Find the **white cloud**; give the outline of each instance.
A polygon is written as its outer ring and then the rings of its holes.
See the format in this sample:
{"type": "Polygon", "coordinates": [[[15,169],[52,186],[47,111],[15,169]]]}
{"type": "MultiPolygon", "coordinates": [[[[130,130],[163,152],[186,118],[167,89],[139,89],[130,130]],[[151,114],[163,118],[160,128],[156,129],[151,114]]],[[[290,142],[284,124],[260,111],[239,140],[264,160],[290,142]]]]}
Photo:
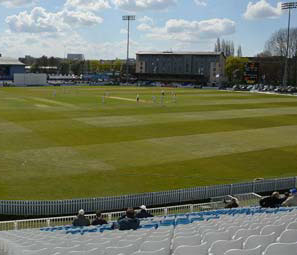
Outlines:
{"type": "Polygon", "coordinates": [[[194,0],[195,4],[199,6],[207,6],[207,4],[206,0],[194,0]]]}
{"type": "Polygon", "coordinates": [[[138,21],[142,23],[149,24],[153,24],[154,23],[152,18],[151,18],[147,16],[144,16],[138,19],[138,21]]]}
{"type": "MultiPolygon", "coordinates": [[[[30,55],[36,57],[40,57],[44,55],[48,56],[63,57],[65,49],[66,47],[66,53],[73,52],[82,53],[89,59],[101,59],[124,58],[126,57],[126,40],[118,41],[107,41],[102,43],[96,42],[90,42],[75,32],[66,34],[57,34],[57,37],[49,37],[45,34],[23,34],[21,35],[7,31],[0,36],[0,51],[4,56],[19,57],[26,55],[30,55]]],[[[136,51],[145,50],[151,50],[149,47],[131,40],[131,57],[136,51]]]]}
{"type": "Polygon", "coordinates": [[[137,20],[142,24],[140,24],[137,26],[137,30],[142,31],[149,31],[151,30],[153,25],[154,25],[154,23],[153,19],[147,16],[144,16],[137,20]]]}
{"type": "Polygon", "coordinates": [[[30,5],[35,3],[38,1],[34,0],[0,0],[0,5],[4,5],[6,7],[11,8],[18,7],[26,5],[30,5]]]}
{"type": "Polygon", "coordinates": [[[183,42],[194,43],[202,40],[215,38],[228,35],[235,33],[235,29],[236,25],[235,22],[229,19],[213,19],[198,21],[189,21],[181,19],[171,19],[166,22],[165,27],[152,27],[151,31],[147,35],[148,37],[156,39],[173,40],[183,42]]]}
{"type": "Polygon", "coordinates": [[[102,9],[110,8],[110,5],[108,0],[67,0],[64,6],[69,9],[74,9],[92,11],[98,11],[102,9]]]}
{"type": "Polygon", "coordinates": [[[117,8],[129,11],[136,11],[155,10],[163,10],[176,5],[177,0],[112,0],[114,4],[117,8]]]}
{"type": "Polygon", "coordinates": [[[261,0],[255,3],[251,2],[249,2],[245,13],[244,14],[244,18],[248,20],[262,19],[265,18],[276,18],[282,15],[281,4],[281,2],[278,3],[276,7],[274,7],[271,5],[265,0],[261,0]]]}
{"type": "Polygon", "coordinates": [[[44,8],[38,7],[34,7],[31,12],[24,11],[16,15],[9,16],[6,18],[6,22],[9,26],[10,30],[17,33],[53,33],[64,32],[70,30],[74,27],[83,26],[89,26],[98,24],[102,23],[103,19],[99,17],[94,14],[95,13],[87,12],[71,11],[65,10],[55,13],[51,12],[47,12],[44,8]]]}
{"type": "Polygon", "coordinates": [[[142,31],[149,31],[153,28],[151,26],[145,23],[143,23],[137,26],[137,30],[142,31]]]}
{"type": "Polygon", "coordinates": [[[49,13],[44,9],[40,7],[35,7],[29,14],[27,11],[21,12],[17,15],[8,16],[6,19],[6,22],[9,26],[11,31],[19,33],[19,32],[32,33],[48,32],[49,33],[57,32],[61,29],[61,25],[59,20],[57,20],[57,14],[53,13],[49,13]]]}
{"type": "Polygon", "coordinates": [[[90,12],[70,11],[63,11],[58,14],[59,16],[60,14],[63,19],[64,23],[65,23],[71,26],[90,26],[102,23],[103,21],[103,19],[102,18],[95,15],[94,13],[90,12]]]}

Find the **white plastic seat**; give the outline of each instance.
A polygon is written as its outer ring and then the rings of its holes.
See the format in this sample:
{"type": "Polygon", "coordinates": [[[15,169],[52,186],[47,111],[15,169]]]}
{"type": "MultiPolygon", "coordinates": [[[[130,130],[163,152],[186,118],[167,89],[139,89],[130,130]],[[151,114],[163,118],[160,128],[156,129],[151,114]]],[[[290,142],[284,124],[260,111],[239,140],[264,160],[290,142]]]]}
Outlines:
{"type": "Polygon", "coordinates": [[[175,235],[173,236],[178,237],[184,236],[184,237],[188,236],[192,236],[197,234],[197,232],[195,231],[190,231],[192,232],[186,231],[182,231],[175,233],[175,235]]]}
{"type": "Polygon", "coordinates": [[[203,243],[203,244],[195,246],[186,246],[188,245],[179,246],[176,248],[173,254],[174,255],[207,255],[208,253],[208,247],[209,247],[207,243],[203,243]]]}
{"type": "Polygon", "coordinates": [[[162,248],[162,249],[155,251],[138,251],[133,253],[132,255],[168,255],[168,253],[166,253],[166,249],[162,248]]]}
{"type": "Polygon", "coordinates": [[[187,232],[196,231],[197,228],[195,228],[197,227],[192,225],[194,224],[190,224],[190,226],[186,225],[177,225],[175,229],[175,233],[182,232],[187,232]]]}
{"type": "Polygon", "coordinates": [[[261,229],[259,228],[255,228],[257,229],[241,229],[236,232],[232,238],[232,239],[236,240],[241,237],[246,238],[252,235],[257,235],[259,234],[261,229]]]}
{"type": "MultiPolygon", "coordinates": [[[[50,249],[46,248],[43,248],[43,249],[31,251],[32,250],[23,250],[21,254],[24,255],[47,255],[52,253],[50,249]]],[[[1,250],[0,253],[1,255],[1,250]]]]}
{"type": "Polygon", "coordinates": [[[104,255],[116,255],[120,254],[129,255],[136,251],[137,251],[137,247],[135,245],[131,244],[130,245],[122,247],[107,247],[105,250],[105,251],[104,255]]]}
{"type": "Polygon", "coordinates": [[[159,250],[163,248],[165,249],[168,254],[170,250],[170,244],[171,240],[169,239],[164,239],[166,240],[158,241],[147,241],[143,242],[140,246],[140,251],[155,251],[159,250]]]}
{"type": "Polygon", "coordinates": [[[149,236],[144,240],[147,241],[161,241],[169,239],[171,239],[171,236],[169,235],[162,235],[158,236],[152,235],[150,236],[149,236]]]}
{"type": "Polygon", "coordinates": [[[264,252],[263,255],[296,255],[297,253],[297,243],[283,244],[285,243],[273,243],[268,246],[264,252]]]}
{"type": "Polygon", "coordinates": [[[132,244],[136,246],[138,249],[139,247],[144,241],[144,239],[142,238],[137,238],[139,239],[131,240],[127,240],[123,239],[118,241],[117,246],[119,247],[126,246],[132,244]]]}
{"type": "Polygon", "coordinates": [[[285,230],[279,237],[278,239],[277,237],[277,242],[282,243],[293,243],[297,242],[297,230],[285,230]]]}
{"type": "Polygon", "coordinates": [[[227,232],[212,232],[206,233],[202,240],[202,243],[205,242],[209,244],[210,245],[214,242],[220,240],[228,240],[230,239],[229,234],[229,232],[225,231],[227,232]]]}
{"type": "Polygon", "coordinates": [[[247,239],[243,244],[243,248],[246,249],[253,249],[261,245],[261,252],[265,250],[268,245],[274,242],[276,238],[276,234],[274,233],[272,233],[268,235],[253,235],[247,238],[247,239]]]}
{"type": "Polygon", "coordinates": [[[262,229],[265,225],[266,227],[266,224],[258,223],[252,223],[249,227],[249,229],[261,228],[262,229]]]}
{"type": "Polygon", "coordinates": [[[104,250],[102,250],[98,248],[93,248],[95,249],[91,249],[83,252],[81,251],[71,251],[65,254],[66,255],[104,255],[104,250]]]}
{"type": "Polygon", "coordinates": [[[173,238],[172,243],[173,243],[172,248],[173,252],[178,246],[186,245],[193,246],[202,244],[201,243],[201,236],[199,234],[188,237],[179,237],[173,238]]]}
{"type": "Polygon", "coordinates": [[[296,229],[297,231],[297,222],[292,222],[290,223],[289,223],[286,229],[289,229],[287,230],[292,229],[296,229]]]}
{"type": "Polygon", "coordinates": [[[240,226],[234,226],[230,225],[232,226],[225,228],[225,230],[229,232],[230,237],[234,236],[234,234],[239,230],[243,228],[240,226]]]}
{"type": "Polygon", "coordinates": [[[241,249],[242,247],[243,238],[241,238],[237,240],[223,240],[215,241],[210,247],[208,251],[208,254],[211,255],[223,255],[224,253],[225,252],[231,249],[241,249]]]}
{"type": "Polygon", "coordinates": [[[259,244],[259,246],[253,249],[232,249],[225,252],[224,255],[261,255],[261,247],[259,244]]]}
{"type": "Polygon", "coordinates": [[[214,230],[215,231],[219,228],[216,226],[202,226],[198,228],[198,234],[199,232],[202,236],[206,231],[210,230],[214,230]]]}
{"type": "Polygon", "coordinates": [[[172,226],[168,227],[159,227],[158,229],[154,230],[154,233],[167,233],[165,232],[169,233],[172,233],[174,231],[174,227],[172,226]]]}
{"type": "Polygon", "coordinates": [[[79,249],[79,245],[72,247],[55,247],[52,251],[53,253],[57,253],[58,252],[63,254],[64,253],[70,252],[71,251],[75,251],[78,247],[79,249]]]}
{"type": "Polygon", "coordinates": [[[94,243],[94,239],[92,243],[86,242],[80,245],[84,247],[85,247],[86,250],[90,250],[96,248],[102,249],[103,251],[106,247],[110,247],[112,246],[112,242],[111,241],[103,242],[104,243],[99,242],[101,240],[99,239],[98,239],[98,243],[94,243]]]}
{"type": "Polygon", "coordinates": [[[268,225],[262,228],[262,229],[260,233],[261,235],[265,235],[275,232],[278,237],[285,229],[286,228],[286,224],[284,223],[285,224],[277,225],[268,225]]]}

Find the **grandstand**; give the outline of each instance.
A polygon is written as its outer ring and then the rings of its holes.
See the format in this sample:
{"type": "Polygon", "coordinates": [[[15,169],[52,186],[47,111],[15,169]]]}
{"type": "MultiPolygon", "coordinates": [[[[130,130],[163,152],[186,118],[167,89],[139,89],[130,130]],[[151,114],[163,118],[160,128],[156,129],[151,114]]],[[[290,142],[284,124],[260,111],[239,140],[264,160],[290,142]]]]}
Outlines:
{"type": "Polygon", "coordinates": [[[174,214],[163,216],[157,216],[141,221],[141,228],[135,231],[124,231],[112,230],[111,224],[95,227],[75,228],[71,226],[62,226],[28,230],[4,231],[0,233],[0,254],[7,255],[72,255],[78,254],[91,255],[142,255],[146,254],[157,255],[239,255],[247,254],[252,255],[277,255],[281,254],[292,255],[297,253],[297,208],[286,208],[264,209],[257,207],[244,207],[233,209],[219,209],[210,211],[174,214]]]}

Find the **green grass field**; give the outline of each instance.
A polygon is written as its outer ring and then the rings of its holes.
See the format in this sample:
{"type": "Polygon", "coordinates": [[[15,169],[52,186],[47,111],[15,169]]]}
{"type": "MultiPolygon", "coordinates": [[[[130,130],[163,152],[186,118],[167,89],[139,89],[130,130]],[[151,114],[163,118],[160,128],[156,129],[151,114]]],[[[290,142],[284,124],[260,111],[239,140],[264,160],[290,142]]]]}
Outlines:
{"type": "Polygon", "coordinates": [[[297,97],[187,89],[165,89],[166,94],[163,106],[161,102],[161,88],[85,87],[48,87],[46,88],[0,88],[0,199],[57,199],[106,196],[110,195],[136,193],[245,181],[258,177],[268,178],[273,177],[295,176],[297,172],[297,97]],[[110,96],[102,104],[102,97],[106,91],[110,96]],[[136,94],[140,94],[140,103],[136,102],[136,94]],[[157,102],[153,103],[153,96],[157,97],[157,102]],[[174,102],[173,92],[177,94],[174,102]]]}

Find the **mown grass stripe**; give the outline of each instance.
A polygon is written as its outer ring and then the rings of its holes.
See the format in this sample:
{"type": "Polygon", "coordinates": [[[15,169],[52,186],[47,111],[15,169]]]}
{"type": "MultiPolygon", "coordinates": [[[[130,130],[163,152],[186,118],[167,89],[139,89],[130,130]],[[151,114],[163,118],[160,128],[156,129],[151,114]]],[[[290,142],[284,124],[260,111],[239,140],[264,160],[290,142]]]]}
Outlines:
{"type": "Polygon", "coordinates": [[[158,123],[183,122],[191,121],[208,120],[233,119],[240,118],[263,117],[268,116],[289,115],[293,115],[297,114],[297,107],[285,107],[287,108],[261,109],[242,109],[238,110],[216,111],[193,112],[171,113],[165,113],[146,115],[122,116],[103,117],[87,118],[79,118],[74,120],[80,121],[87,124],[96,126],[101,127],[117,127],[134,126],[152,124],[158,123]]]}

